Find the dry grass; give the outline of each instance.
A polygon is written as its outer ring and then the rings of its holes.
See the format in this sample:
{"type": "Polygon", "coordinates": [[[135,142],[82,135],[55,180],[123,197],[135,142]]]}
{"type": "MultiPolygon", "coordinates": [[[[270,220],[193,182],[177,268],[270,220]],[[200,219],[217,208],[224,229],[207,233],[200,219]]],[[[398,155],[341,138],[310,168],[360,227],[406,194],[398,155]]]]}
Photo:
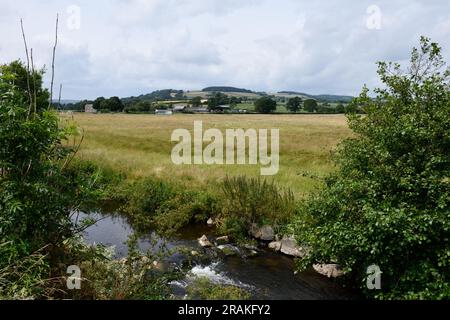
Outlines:
{"type": "Polygon", "coordinates": [[[179,128],[186,128],[192,132],[193,120],[202,120],[204,129],[214,127],[221,129],[252,128],[280,128],[280,169],[277,175],[270,177],[283,186],[290,187],[298,196],[309,192],[317,185],[317,181],[309,176],[322,176],[333,169],[330,159],[330,151],[344,138],[350,135],[345,116],[339,115],[178,115],[168,116],[113,114],[91,114],[77,113],[72,116],[77,124],[85,130],[85,138],[78,156],[82,158],[96,161],[126,172],[132,177],[154,175],[205,187],[214,187],[215,182],[227,175],[238,175],[259,176],[259,165],[183,165],[179,166],[172,164],[170,154],[174,144],[170,140],[172,130],[179,128]]]}

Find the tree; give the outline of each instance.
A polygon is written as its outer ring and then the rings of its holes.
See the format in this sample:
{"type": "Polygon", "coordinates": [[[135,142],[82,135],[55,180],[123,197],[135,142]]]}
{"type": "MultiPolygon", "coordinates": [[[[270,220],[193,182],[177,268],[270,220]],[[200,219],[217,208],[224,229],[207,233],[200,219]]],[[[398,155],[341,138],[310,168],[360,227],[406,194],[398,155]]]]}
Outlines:
{"type": "Polygon", "coordinates": [[[94,100],[93,104],[93,108],[96,110],[98,110],[102,109],[102,104],[105,100],[105,98],[103,97],[98,97],[98,98],[94,100]]]}
{"type": "Polygon", "coordinates": [[[302,105],[302,99],[299,97],[293,97],[288,100],[286,106],[287,109],[292,112],[297,112],[300,108],[301,103],[302,105]]]}
{"type": "Polygon", "coordinates": [[[101,100],[100,105],[100,110],[108,110],[114,112],[122,112],[124,107],[121,101],[117,96],[112,96],[114,97],[109,97],[111,98],[101,100]]]}
{"type": "Polygon", "coordinates": [[[238,104],[242,103],[242,99],[239,97],[235,97],[233,96],[229,98],[229,100],[230,106],[234,108],[238,104]]]}
{"type": "Polygon", "coordinates": [[[276,101],[269,97],[261,97],[254,102],[255,108],[256,111],[260,113],[270,113],[276,110],[277,105],[276,101]]]}
{"type": "Polygon", "coordinates": [[[117,96],[114,96],[108,99],[109,109],[114,112],[119,112],[123,111],[123,105],[121,101],[117,96]]]}
{"type": "Polygon", "coordinates": [[[335,158],[339,169],[327,179],[325,187],[301,206],[294,227],[298,242],[311,248],[310,255],[300,262],[301,269],[313,263],[339,262],[342,266],[348,279],[353,281],[367,296],[381,298],[424,299],[450,299],[450,209],[449,205],[450,139],[450,96],[449,69],[446,70],[439,45],[422,36],[419,49],[413,48],[408,72],[402,72],[398,63],[378,62],[378,73],[384,86],[374,90],[376,98],[370,97],[366,87],[353,103],[367,113],[363,116],[354,113],[348,115],[349,125],[356,135],[340,144],[335,158]],[[368,290],[366,286],[367,267],[376,264],[382,271],[382,290],[368,290]]]}
{"type": "Polygon", "coordinates": [[[313,99],[306,99],[303,104],[303,106],[304,110],[309,112],[313,112],[317,110],[317,101],[313,99]]]}
{"type": "Polygon", "coordinates": [[[229,100],[228,96],[220,92],[216,92],[213,96],[208,99],[208,109],[211,110],[215,110],[218,106],[222,105],[229,104],[230,100],[229,100]]]}
{"type": "Polygon", "coordinates": [[[43,80],[44,68],[28,72],[27,69],[20,60],[16,60],[8,64],[0,65],[0,72],[2,75],[3,89],[0,88],[0,94],[3,94],[13,86],[15,93],[21,101],[29,101],[30,93],[31,95],[32,101],[35,101],[37,111],[47,109],[48,107],[49,95],[49,91],[42,87],[43,80]],[[30,86],[28,87],[27,75],[28,73],[30,86]]]}
{"type": "Polygon", "coordinates": [[[199,107],[202,103],[202,97],[198,96],[197,96],[193,98],[192,97],[191,103],[193,107],[199,107]]]}
{"type": "Polygon", "coordinates": [[[338,103],[336,107],[336,112],[339,113],[345,113],[345,107],[342,103],[338,103]]]}

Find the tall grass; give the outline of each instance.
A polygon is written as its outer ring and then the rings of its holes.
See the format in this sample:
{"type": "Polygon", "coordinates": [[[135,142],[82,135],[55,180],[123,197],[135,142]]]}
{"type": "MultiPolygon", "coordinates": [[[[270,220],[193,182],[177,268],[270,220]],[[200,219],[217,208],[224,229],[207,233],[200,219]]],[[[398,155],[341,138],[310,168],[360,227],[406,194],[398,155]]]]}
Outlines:
{"type": "Polygon", "coordinates": [[[254,224],[259,225],[267,224],[279,229],[289,221],[295,212],[296,205],[293,193],[288,189],[281,189],[275,183],[259,178],[247,178],[242,176],[240,177],[226,177],[223,182],[222,187],[223,196],[222,199],[222,211],[220,215],[220,225],[223,232],[230,233],[238,236],[249,230],[250,226],[254,224]]]}
{"type": "Polygon", "coordinates": [[[217,128],[223,132],[227,129],[280,128],[280,170],[272,179],[280,186],[289,187],[296,196],[304,196],[312,191],[320,184],[320,180],[311,177],[320,177],[334,170],[330,157],[330,151],[344,138],[350,135],[344,115],[175,115],[168,117],[152,115],[102,114],[91,114],[77,113],[73,115],[75,122],[85,131],[85,137],[78,155],[80,159],[91,160],[102,166],[107,166],[124,173],[131,179],[143,177],[155,176],[176,184],[188,182],[190,187],[220,190],[220,182],[226,175],[256,177],[260,175],[259,165],[173,165],[170,155],[173,145],[170,140],[172,130],[179,128],[186,128],[192,133],[194,120],[202,120],[204,129],[217,128]]]}

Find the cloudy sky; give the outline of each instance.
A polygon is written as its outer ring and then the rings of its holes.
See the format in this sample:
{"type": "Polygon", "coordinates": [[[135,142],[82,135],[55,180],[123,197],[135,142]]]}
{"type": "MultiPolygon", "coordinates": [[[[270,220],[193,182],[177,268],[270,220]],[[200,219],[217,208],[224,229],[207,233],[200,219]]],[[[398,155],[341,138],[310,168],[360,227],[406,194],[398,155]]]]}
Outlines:
{"type": "Polygon", "coordinates": [[[0,63],[24,57],[19,19],[23,18],[29,47],[33,47],[35,64],[50,66],[56,12],[60,15],[59,41],[56,56],[55,84],[63,83],[63,99],[93,98],[100,96],[130,96],[165,88],[186,89],[198,89],[212,85],[227,85],[267,91],[292,90],[313,93],[357,94],[365,82],[371,87],[377,85],[375,61],[382,60],[406,62],[411,48],[417,44],[420,35],[426,35],[441,44],[446,60],[450,55],[450,4],[449,0],[423,1],[408,0],[392,1],[325,1],[269,0],[65,0],[31,1],[27,0],[0,0],[0,63]]]}

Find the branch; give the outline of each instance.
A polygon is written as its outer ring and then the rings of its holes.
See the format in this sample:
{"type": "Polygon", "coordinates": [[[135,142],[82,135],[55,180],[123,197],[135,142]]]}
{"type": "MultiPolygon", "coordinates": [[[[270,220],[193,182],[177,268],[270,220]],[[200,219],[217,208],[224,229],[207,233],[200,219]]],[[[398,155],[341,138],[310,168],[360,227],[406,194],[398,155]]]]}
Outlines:
{"type": "Polygon", "coordinates": [[[27,44],[26,40],[25,31],[24,33],[23,22],[21,18],[20,20],[21,28],[24,44],[27,62],[27,83],[29,99],[30,106],[29,109],[28,116],[30,115],[32,107],[32,98],[30,86],[29,71],[30,73],[30,61],[29,57],[27,44]]]}
{"type": "Polygon", "coordinates": [[[59,18],[58,13],[56,17],[55,36],[55,41],[53,49],[52,60],[52,74],[50,88],[50,98],[48,108],[50,108],[52,103],[53,93],[54,74],[54,67],[55,55],[58,37],[58,24],[59,18]]]}
{"type": "Polygon", "coordinates": [[[58,105],[58,109],[61,109],[61,96],[62,88],[62,84],[61,82],[59,90],[58,105]]]}
{"type": "Polygon", "coordinates": [[[37,102],[36,85],[35,72],[34,65],[33,54],[33,50],[31,47],[31,66],[33,81],[33,86],[34,104],[34,113],[38,112],[37,111],[37,102]]]}

